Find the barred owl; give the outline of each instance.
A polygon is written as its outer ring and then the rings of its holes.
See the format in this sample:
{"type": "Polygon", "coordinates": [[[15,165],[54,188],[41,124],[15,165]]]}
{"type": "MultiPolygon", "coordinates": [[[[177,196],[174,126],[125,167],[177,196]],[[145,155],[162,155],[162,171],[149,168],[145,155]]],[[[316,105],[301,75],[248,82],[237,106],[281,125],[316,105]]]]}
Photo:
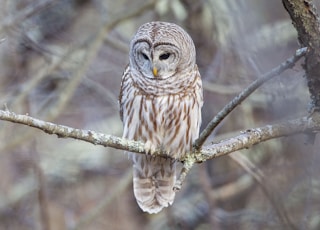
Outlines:
{"type": "Polygon", "coordinates": [[[149,22],[140,27],[130,43],[129,64],[123,74],[119,99],[120,107],[120,115],[123,122],[123,137],[132,140],[145,142],[152,149],[160,148],[168,153],[170,157],[162,157],[129,153],[129,157],[133,163],[133,182],[134,194],[138,204],[143,211],[150,213],[156,213],[172,204],[175,196],[173,188],[176,180],[176,169],[177,159],[191,151],[193,141],[198,137],[201,120],[201,108],[203,103],[202,88],[202,83],[198,69],[195,62],[196,56],[195,46],[190,36],[180,27],[172,23],[160,22],[149,22]]]}

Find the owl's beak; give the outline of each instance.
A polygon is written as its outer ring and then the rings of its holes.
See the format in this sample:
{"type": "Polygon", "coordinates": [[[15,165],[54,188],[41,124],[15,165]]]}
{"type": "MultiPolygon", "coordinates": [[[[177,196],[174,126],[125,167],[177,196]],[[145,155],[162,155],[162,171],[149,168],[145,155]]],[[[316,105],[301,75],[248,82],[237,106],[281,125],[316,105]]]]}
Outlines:
{"type": "Polygon", "coordinates": [[[153,67],[152,71],[154,76],[157,77],[158,77],[158,69],[155,67],[153,67]]]}

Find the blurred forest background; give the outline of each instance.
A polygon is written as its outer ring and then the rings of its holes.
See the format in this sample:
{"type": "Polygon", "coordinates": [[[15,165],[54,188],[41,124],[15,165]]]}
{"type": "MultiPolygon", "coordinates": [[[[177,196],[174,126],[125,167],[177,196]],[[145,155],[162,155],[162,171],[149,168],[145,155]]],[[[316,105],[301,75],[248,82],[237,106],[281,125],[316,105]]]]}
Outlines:
{"type": "MultiPolygon", "coordinates": [[[[197,61],[204,84],[203,127],[230,100],[247,85],[291,56],[299,46],[296,32],[280,0],[162,0],[154,1],[134,0],[1,0],[0,8],[0,105],[6,104],[11,111],[60,124],[121,136],[122,128],[117,101],[122,73],[128,62],[128,51],[130,39],[141,24],[155,20],[169,21],[180,25],[188,31],[195,43],[197,50],[197,61]]],[[[193,168],[187,178],[173,205],[156,215],[145,214],[139,208],[133,196],[132,185],[131,164],[121,151],[69,139],[62,139],[25,126],[0,121],[0,229],[14,230],[63,229],[202,229],[284,229],[283,219],[289,220],[296,229],[320,229],[320,140],[317,136],[314,145],[306,145],[304,135],[281,138],[254,146],[250,149],[208,161],[193,168]],[[246,171],[248,163],[265,176],[258,182],[246,171]]],[[[242,130],[303,116],[308,113],[309,94],[303,77],[304,71],[298,63],[294,68],[266,83],[229,115],[207,142],[215,141],[238,134],[242,130]]],[[[320,8],[320,0],[314,0],[315,5],[320,8]]]]}

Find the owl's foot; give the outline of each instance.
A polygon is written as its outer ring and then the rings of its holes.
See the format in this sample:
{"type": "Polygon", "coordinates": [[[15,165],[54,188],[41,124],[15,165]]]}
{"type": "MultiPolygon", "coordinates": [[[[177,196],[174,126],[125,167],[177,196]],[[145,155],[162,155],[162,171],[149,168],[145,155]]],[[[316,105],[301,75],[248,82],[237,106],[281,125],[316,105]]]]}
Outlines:
{"type": "Polygon", "coordinates": [[[182,182],[180,180],[176,180],[175,184],[173,188],[174,191],[176,192],[180,191],[182,186],[182,182]]]}
{"type": "Polygon", "coordinates": [[[148,140],[145,144],[145,153],[148,155],[154,155],[154,152],[155,154],[157,148],[156,147],[152,142],[148,140]]]}

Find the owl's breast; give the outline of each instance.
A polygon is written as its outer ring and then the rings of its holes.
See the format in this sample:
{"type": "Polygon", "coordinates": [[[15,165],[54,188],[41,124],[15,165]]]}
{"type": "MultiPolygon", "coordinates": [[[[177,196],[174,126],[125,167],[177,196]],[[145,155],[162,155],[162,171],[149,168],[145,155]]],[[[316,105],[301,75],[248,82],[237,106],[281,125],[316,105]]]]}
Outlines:
{"type": "Polygon", "coordinates": [[[187,93],[160,95],[145,94],[135,87],[130,87],[126,94],[122,96],[125,98],[122,104],[124,129],[123,137],[134,140],[151,143],[156,148],[162,148],[173,157],[178,157],[182,156],[187,152],[191,151],[193,141],[198,137],[201,120],[201,110],[202,102],[201,98],[202,94],[200,91],[196,90],[191,93],[187,93]]]}
{"type": "Polygon", "coordinates": [[[183,97],[180,95],[167,95],[165,96],[161,96],[142,99],[144,102],[140,108],[142,116],[141,127],[138,128],[138,135],[142,141],[150,141],[158,148],[160,147],[164,149],[174,157],[179,157],[187,152],[191,151],[193,141],[198,137],[199,129],[199,122],[200,108],[195,105],[193,95],[184,95],[183,97]]]}

